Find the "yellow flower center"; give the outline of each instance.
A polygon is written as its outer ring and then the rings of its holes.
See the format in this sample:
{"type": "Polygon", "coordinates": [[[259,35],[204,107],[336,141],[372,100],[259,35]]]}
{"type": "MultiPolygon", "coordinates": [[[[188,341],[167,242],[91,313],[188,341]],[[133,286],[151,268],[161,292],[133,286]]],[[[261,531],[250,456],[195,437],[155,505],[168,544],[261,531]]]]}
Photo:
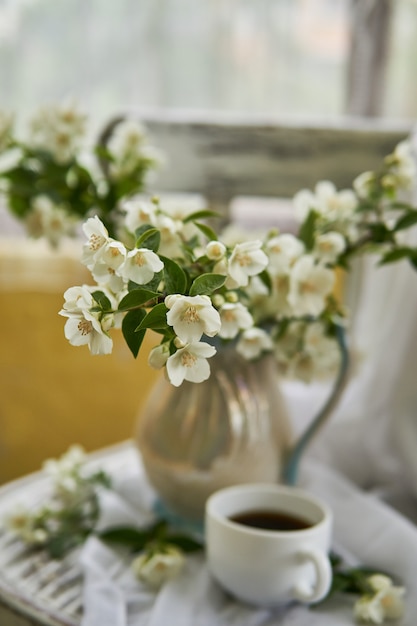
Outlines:
{"type": "Polygon", "coordinates": [[[237,255],[236,260],[241,267],[243,267],[251,265],[252,261],[251,256],[247,253],[239,253],[241,254],[237,255]]]}
{"type": "Polygon", "coordinates": [[[182,315],[181,320],[185,322],[191,323],[195,323],[200,321],[200,319],[197,308],[194,306],[189,306],[184,312],[182,315]]]}
{"type": "Polygon", "coordinates": [[[223,320],[227,322],[234,322],[236,318],[235,313],[233,310],[227,310],[222,313],[223,320]]]}
{"type": "Polygon", "coordinates": [[[80,321],[78,325],[78,329],[83,336],[87,335],[92,332],[93,328],[92,322],[84,319],[80,321]]]}
{"type": "Polygon", "coordinates": [[[313,283],[306,281],[300,284],[300,292],[303,293],[314,293],[317,291],[316,287],[313,283]]]}
{"type": "Polygon", "coordinates": [[[65,147],[69,145],[70,143],[70,136],[66,133],[58,133],[56,137],[57,144],[62,147],[65,147]]]}
{"type": "Polygon", "coordinates": [[[320,249],[324,252],[331,252],[333,248],[331,242],[325,241],[319,244],[320,249]]]}
{"type": "Polygon", "coordinates": [[[135,259],[134,261],[137,266],[141,267],[145,265],[146,263],[146,261],[143,254],[142,253],[138,253],[137,255],[136,253],[135,259]]]}
{"type": "Polygon", "coordinates": [[[191,367],[196,363],[197,359],[197,357],[191,353],[187,351],[185,351],[181,356],[181,362],[184,367],[191,367]]]}
{"type": "Polygon", "coordinates": [[[89,241],[89,246],[90,250],[98,250],[102,245],[104,241],[104,238],[100,235],[98,235],[94,233],[90,236],[89,241]]]}

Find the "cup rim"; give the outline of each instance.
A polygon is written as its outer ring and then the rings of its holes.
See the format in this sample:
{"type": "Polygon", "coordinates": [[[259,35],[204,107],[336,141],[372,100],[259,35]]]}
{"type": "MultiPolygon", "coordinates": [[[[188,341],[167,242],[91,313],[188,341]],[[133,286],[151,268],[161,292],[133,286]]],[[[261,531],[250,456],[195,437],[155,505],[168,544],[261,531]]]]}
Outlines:
{"type": "Polygon", "coordinates": [[[227,527],[245,534],[249,534],[268,537],[275,536],[290,537],[298,537],[315,531],[325,524],[332,522],[333,514],[330,506],[319,497],[302,488],[272,483],[245,483],[221,488],[210,495],[206,502],[205,511],[206,518],[210,517],[223,524],[227,527]],[[297,497],[312,504],[321,509],[323,516],[318,522],[304,529],[284,530],[272,530],[252,527],[243,525],[233,521],[225,515],[213,510],[215,500],[228,494],[249,492],[252,488],[258,492],[264,492],[271,491],[297,497]]]}

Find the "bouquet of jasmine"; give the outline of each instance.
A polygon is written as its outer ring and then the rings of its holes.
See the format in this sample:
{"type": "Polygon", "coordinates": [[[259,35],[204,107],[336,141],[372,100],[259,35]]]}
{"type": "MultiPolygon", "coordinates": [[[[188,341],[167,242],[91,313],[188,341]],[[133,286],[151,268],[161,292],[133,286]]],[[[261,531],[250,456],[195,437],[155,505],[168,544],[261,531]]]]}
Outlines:
{"type": "Polygon", "coordinates": [[[155,149],[150,145],[144,128],[136,120],[127,120],[118,124],[106,146],[104,141],[91,142],[87,136],[87,116],[72,104],[44,106],[33,115],[29,122],[27,132],[22,139],[18,138],[12,115],[0,111],[0,191],[6,199],[10,211],[22,221],[29,235],[36,238],[45,236],[53,247],[57,247],[63,238],[77,235],[77,225],[90,215],[99,215],[111,234],[116,234],[120,214],[120,203],[131,194],[141,192],[146,185],[147,176],[158,165],[159,157],[155,149]]]}
{"type": "Polygon", "coordinates": [[[378,252],[382,264],[406,258],[417,266],[417,250],[403,244],[401,233],[417,222],[417,210],[402,200],[404,192],[414,181],[415,169],[408,142],[403,142],[385,160],[380,172],[366,172],[354,180],[353,189],[338,191],[328,180],[318,183],[314,192],[302,189],[294,198],[295,213],[300,219],[299,236],[271,231],[253,240],[235,237],[228,229],[218,235],[205,220],[214,216],[209,210],[172,215],[156,198],[147,203],[133,198],[122,206],[124,214],[124,233],[119,239],[112,238],[103,222],[96,216],[87,220],[83,230],[88,239],[84,247],[83,260],[98,285],[73,287],[66,291],[62,315],[66,317],[65,335],[73,346],[87,344],[93,354],[106,354],[112,351],[111,328],[121,326],[124,337],[134,356],[138,354],[146,331],[154,330],[161,340],[149,353],[149,365],[165,369],[169,381],[177,387],[184,381],[201,382],[210,376],[209,359],[214,356],[218,342],[234,342],[238,352],[248,359],[256,359],[266,352],[273,352],[283,371],[307,381],[314,377],[331,374],[338,367],[340,356],[335,329],[343,322],[344,312],[333,296],[336,268],[349,268],[349,258],[360,252],[378,252]]]}

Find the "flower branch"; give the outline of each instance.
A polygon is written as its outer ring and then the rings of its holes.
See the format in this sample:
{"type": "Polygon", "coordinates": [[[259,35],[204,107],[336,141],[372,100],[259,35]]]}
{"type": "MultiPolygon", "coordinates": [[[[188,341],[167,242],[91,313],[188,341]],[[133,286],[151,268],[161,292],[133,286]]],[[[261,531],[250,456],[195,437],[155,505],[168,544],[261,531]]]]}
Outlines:
{"type": "Polygon", "coordinates": [[[105,145],[101,140],[92,142],[87,133],[87,117],[76,105],[65,103],[43,107],[30,118],[24,138],[17,137],[13,116],[0,112],[0,180],[4,197],[11,212],[22,221],[28,233],[34,238],[45,237],[53,247],[58,247],[64,237],[76,237],[78,224],[92,214],[98,214],[109,232],[116,236],[121,215],[119,208],[120,202],[145,188],[149,173],[156,168],[161,157],[149,143],[145,129],[135,120],[120,121],[105,145]]]}
{"type": "Polygon", "coordinates": [[[364,173],[353,182],[353,189],[339,191],[328,181],[319,182],[314,191],[302,190],[293,198],[295,212],[301,222],[298,236],[272,230],[255,240],[241,235],[236,238],[230,228],[218,234],[201,220],[214,217],[210,211],[191,211],[173,214],[156,197],[147,202],[133,198],[119,207],[124,215],[121,239],[114,239],[97,216],[88,219],[83,228],[87,239],[82,258],[99,287],[78,287],[67,290],[61,315],[66,316],[65,334],[73,345],[88,344],[93,354],[108,354],[112,348],[111,328],[121,326],[126,342],[135,357],[139,353],[146,332],[151,329],[161,336],[160,343],[152,349],[148,359],[151,366],[165,369],[170,382],[178,387],[183,381],[201,382],[210,375],[209,361],[221,343],[235,342],[237,350],[248,359],[260,358],[265,352],[273,352],[283,372],[307,381],[317,376],[327,376],[337,371],[341,361],[336,335],[347,316],[344,307],[333,297],[337,268],[348,269],[352,256],[371,252],[379,255],[381,265],[406,258],[415,265],[417,249],[403,243],[402,232],[417,223],[417,210],[404,200],[407,190],[415,181],[415,168],[408,142],[403,142],[386,160],[380,173],[364,173]]]}

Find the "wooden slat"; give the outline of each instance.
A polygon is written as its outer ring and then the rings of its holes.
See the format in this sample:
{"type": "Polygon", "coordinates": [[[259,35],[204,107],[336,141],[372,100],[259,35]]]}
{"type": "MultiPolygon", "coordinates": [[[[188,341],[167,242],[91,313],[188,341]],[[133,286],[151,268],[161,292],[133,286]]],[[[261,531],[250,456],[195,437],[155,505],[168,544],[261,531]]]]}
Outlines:
{"type": "MultiPolygon", "coordinates": [[[[0,626],[79,626],[82,618],[82,575],[78,560],[79,549],[73,550],[62,560],[51,560],[46,553],[30,550],[9,531],[4,527],[1,520],[19,504],[35,508],[47,498],[50,490],[50,479],[41,472],[22,478],[0,488],[0,626]]],[[[130,441],[101,451],[90,456],[89,468],[94,469],[103,468],[111,475],[115,473],[122,474],[134,464],[137,455],[130,441]]]]}
{"type": "MultiPolygon", "coordinates": [[[[391,151],[397,143],[408,135],[411,129],[411,123],[390,123],[360,119],[343,118],[333,122],[319,123],[310,121],[298,122],[291,120],[259,118],[185,112],[166,112],[159,114],[138,111],[128,113],[144,122],[149,131],[152,143],[165,153],[167,162],[160,171],[153,186],[156,192],[194,192],[224,203],[237,195],[280,197],[291,197],[302,187],[313,187],[318,180],[330,179],[339,187],[350,186],[354,178],[363,171],[379,167],[383,157],[391,151]]],[[[104,133],[105,137],[122,116],[111,121],[104,133]]]]}

